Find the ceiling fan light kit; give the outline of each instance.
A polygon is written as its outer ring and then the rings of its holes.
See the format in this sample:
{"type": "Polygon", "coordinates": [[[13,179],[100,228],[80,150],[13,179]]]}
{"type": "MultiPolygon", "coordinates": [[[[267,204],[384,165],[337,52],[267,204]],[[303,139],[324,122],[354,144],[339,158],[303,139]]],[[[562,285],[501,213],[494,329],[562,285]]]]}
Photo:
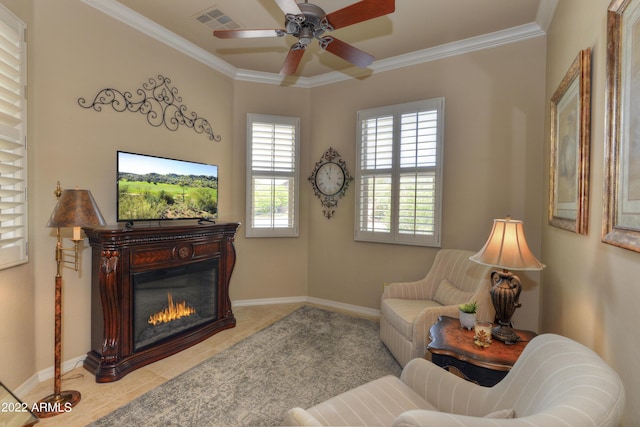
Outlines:
{"type": "Polygon", "coordinates": [[[213,32],[214,36],[225,39],[232,38],[280,37],[291,35],[299,39],[292,45],[279,74],[288,75],[295,74],[302,58],[307,45],[315,39],[319,41],[319,46],[323,49],[359,67],[364,68],[368,67],[374,60],[373,56],[349,44],[331,36],[322,36],[327,32],[392,13],[395,9],[395,0],[363,0],[327,15],[321,7],[308,3],[297,3],[293,0],[275,0],[278,6],[285,13],[284,29],[262,30],[217,30],[213,32]]]}

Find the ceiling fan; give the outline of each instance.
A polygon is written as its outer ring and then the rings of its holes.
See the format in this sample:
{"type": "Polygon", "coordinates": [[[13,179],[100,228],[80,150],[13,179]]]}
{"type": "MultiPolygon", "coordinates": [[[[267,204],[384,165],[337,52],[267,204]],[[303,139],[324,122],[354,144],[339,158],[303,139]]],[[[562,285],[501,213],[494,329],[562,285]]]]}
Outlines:
{"type": "Polygon", "coordinates": [[[298,3],[294,0],[274,0],[285,15],[285,29],[227,30],[217,30],[213,32],[214,36],[225,39],[238,38],[281,37],[292,35],[298,38],[298,42],[292,45],[280,71],[281,75],[291,75],[295,73],[307,46],[313,39],[317,39],[321,48],[334,54],[359,67],[366,68],[373,62],[373,56],[353,46],[324,33],[388,14],[395,10],[395,0],[362,0],[349,6],[327,14],[319,7],[308,2],[298,3]]]}

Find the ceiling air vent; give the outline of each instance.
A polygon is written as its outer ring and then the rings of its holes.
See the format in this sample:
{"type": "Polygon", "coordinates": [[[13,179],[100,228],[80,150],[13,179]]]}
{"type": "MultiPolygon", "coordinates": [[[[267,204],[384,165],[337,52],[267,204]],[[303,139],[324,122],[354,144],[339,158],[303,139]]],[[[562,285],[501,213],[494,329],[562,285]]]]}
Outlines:
{"type": "Polygon", "coordinates": [[[240,25],[232,18],[220,10],[217,6],[214,6],[193,16],[195,20],[213,30],[232,30],[240,28],[240,25]]]}

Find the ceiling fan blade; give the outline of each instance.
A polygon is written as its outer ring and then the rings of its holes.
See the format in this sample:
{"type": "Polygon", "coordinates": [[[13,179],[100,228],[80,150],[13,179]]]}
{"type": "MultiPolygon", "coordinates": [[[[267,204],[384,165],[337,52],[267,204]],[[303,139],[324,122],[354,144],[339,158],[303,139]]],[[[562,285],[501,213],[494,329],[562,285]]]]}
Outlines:
{"type": "Polygon", "coordinates": [[[333,12],[326,15],[326,19],[333,29],[337,29],[385,15],[394,12],[395,8],[395,0],[362,0],[351,5],[333,12]]]}
{"type": "Polygon", "coordinates": [[[295,0],[275,0],[279,8],[283,11],[285,15],[300,15],[303,14],[295,0]]]}
{"type": "Polygon", "coordinates": [[[295,73],[303,56],[305,52],[306,46],[300,43],[296,43],[291,47],[283,65],[279,74],[287,76],[295,73]]]}
{"type": "Polygon", "coordinates": [[[373,56],[351,45],[331,36],[326,36],[320,39],[320,47],[334,54],[359,67],[364,68],[368,67],[373,62],[374,58],[373,56]]]}
{"type": "Polygon", "coordinates": [[[215,37],[223,39],[249,38],[272,37],[282,37],[286,35],[285,31],[281,29],[256,29],[254,30],[216,30],[212,33],[215,37]]]}

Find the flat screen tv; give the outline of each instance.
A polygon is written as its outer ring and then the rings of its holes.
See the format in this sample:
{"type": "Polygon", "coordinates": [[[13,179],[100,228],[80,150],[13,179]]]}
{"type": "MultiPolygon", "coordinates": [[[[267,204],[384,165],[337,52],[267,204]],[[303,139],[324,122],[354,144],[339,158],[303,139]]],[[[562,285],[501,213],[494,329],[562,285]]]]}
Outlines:
{"type": "Polygon", "coordinates": [[[149,155],[117,151],[117,222],[125,222],[162,220],[194,219],[214,221],[217,217],[218,207],[218,166],[196,162],[166,158],[149,155]]]}

